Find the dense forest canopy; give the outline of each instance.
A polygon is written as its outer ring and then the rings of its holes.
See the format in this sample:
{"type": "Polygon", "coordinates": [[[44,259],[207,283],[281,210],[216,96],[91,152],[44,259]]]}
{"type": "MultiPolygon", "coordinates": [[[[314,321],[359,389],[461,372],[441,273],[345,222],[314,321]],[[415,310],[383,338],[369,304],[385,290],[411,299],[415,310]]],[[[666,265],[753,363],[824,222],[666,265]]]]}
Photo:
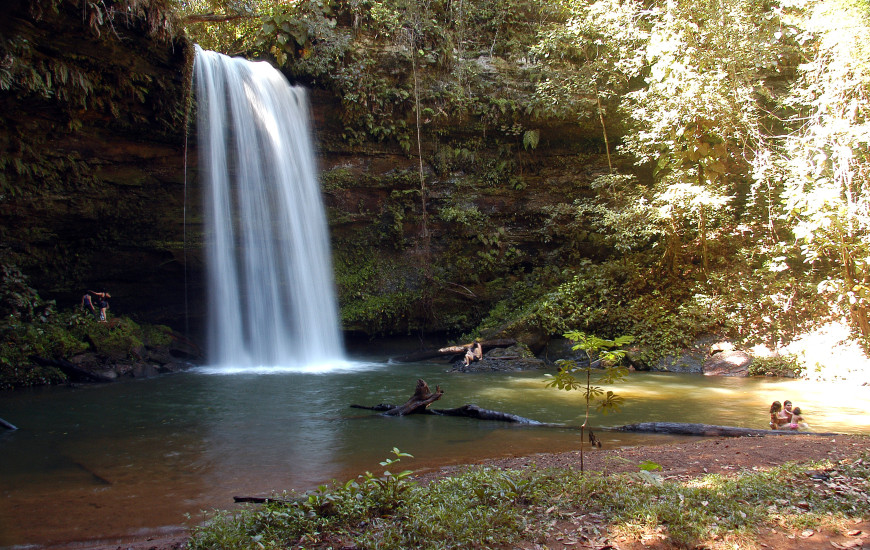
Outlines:
{"type": "Polygon", "coordinates": [[[207,48],[270,59],[297,78],[333,89],[342,97],[348,139],[392,139],[416,153],[415,109],[433,123],[423,130],[432,133],[440,116],[447,122],[485,113],[493,98],[482,95],[479,57],[501,61],[518,71],[529,87],[501,93],[513,117],[500,116],[504,124],[513,123],[526,148],[537,147],[536,121],[561,117],[599,132],[611,158],[630,159],[634,166],[613,162],[611,173],[596,180],[596,197],[577,201],[569,215],[593,223],[614,249],[610,259],[595,264],[580,259],[532,290],[512,293],[510,307],[496,309],[484,326],[526,315],[555,332],[577,326],[614,333],[657,334],[646,343],[672,344],[705,330],[723,330],[751,342],[784,343],[804,329],[828,319],[847,318],[858,338],[869,337],[870,263],[868,172],[870,88],[870,4],[860,0],[756,0],[650,1],[435,0],[240,2],[201,0],[178,3],[194,39],[207,48]],[[404,87],[378,72],[373,51],[390,48],[403,70],[414,71],[414,87],[404,87]],[[652,329],[667,325],[670,335],[652,329]]]}

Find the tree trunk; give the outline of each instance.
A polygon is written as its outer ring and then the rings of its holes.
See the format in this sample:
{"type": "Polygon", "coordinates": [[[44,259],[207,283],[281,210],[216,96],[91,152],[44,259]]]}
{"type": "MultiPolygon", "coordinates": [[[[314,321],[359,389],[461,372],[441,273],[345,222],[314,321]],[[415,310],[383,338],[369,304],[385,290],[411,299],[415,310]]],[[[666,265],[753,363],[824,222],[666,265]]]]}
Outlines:
{"type": "MultiPolygon", "coordinates": [[[[705,274],[709,272],[709,259],[707,239],[707,234],[706,211],[703,203],[699,205],[699,230],[701,246],[702,269],[705,274]]],[[[703,189],[705,186],[704,165],[699,161],[697,165],[698,173],[698,185],[703,189]]]]}

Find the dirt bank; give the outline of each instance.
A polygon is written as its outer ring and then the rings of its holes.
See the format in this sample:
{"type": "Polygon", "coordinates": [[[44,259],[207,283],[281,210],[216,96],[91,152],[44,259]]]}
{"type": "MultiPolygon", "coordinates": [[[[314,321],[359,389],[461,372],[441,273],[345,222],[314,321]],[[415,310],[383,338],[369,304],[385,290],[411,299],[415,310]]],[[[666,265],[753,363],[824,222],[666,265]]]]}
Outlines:
{"type": "MultiPolygon", "coordinates": [[[[592,471],[617,472],[638,471],[638,465],[645,461],[655,462],[662,467],[659,473],[667,479],[675,480],[692,478],[709,473],[735,474],[745,471],[765,469],[792,461],[844,460],[870,451],[870,436],[824,436],[802,435],[792,437],[699,438],[695,441],[666,445],[642,446],[605,450],[587,450],[584,459],[585,469],[592,471]]],[[[759,546],[787,550],[806,550],[838,548],[870,548],[870,522],[855,523],[848,533],[803,532],[795,533],[766,529],[759,535],[759,546]]],[[[480,461],[472,465],[449,466],[419,473],[418,478],[423,483],[434,478],[458,472],[471,466],[482,465],[502,468],[553,467],[579,467],[580,451],[561,452],[480,461]]],[[[51,550],[177,550],[185,547],[186,533],[173,533],[127,540],[99,541],[53,546],[51,550]]],[[[612,548],[635,550],[652,548],[663,549],[671,548],[660,541],[612,541],[612,548]]],[[[517,545],[518,549],[559,549],[578,548],[568,539],[555,536],[544,545],[530,543],[517,545]]]]}

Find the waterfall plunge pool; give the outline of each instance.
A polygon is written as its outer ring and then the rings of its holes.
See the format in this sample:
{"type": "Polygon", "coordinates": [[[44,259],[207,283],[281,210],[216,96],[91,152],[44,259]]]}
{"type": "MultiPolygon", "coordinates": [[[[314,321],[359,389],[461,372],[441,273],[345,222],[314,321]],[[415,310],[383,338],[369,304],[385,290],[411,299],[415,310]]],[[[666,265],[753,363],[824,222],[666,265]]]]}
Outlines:
{"type": "MultiPolygon", "coordinates": [[[[573,450],[579,446],[579,432],[574,429],[527,427],[460,418],[425,416],[386,418],[368,411],[348,407],[352,404],[402,403],[412,394],[417,377],[446,390],[436,407],[449,408],[469,403],[542,421],[578,426],[583,418],[581,393],[546,388],[544,372],[458,374],[445,372],[450,365],[439,363],[392,364],[377,359],[350,361],[351,367],[332,370],[264,369],[232,374],[206,367],[156,378],[92,386],[45,388],[4,393],[0,406],[0,416],[20,427],[18,431],[0,433],[0,488],[0,546],[61,544],[72,541],[113,540],[170,531],[200,519],[198,511],[233,507],[233,496],[265,495],[287,489],[303,491],[334,479],[344,481],[367,470],[375,472],[394,446],[415,456],[400,463],[402,468],[419,470],[495,457],[573,450]]],[[[769,402],[791,398],[814,430],[870,434],[870,387],[766,378],[727,378],[657,373],[631,373],[628,381],[611,389],[626,399],[622,411],[605,416],[593,413],[590,426],[612,426],[645,421],[680,421],[766,428],[769,402]]],[[[597,431],[605,447],[673,442],[686,438],[597,431]]]]}

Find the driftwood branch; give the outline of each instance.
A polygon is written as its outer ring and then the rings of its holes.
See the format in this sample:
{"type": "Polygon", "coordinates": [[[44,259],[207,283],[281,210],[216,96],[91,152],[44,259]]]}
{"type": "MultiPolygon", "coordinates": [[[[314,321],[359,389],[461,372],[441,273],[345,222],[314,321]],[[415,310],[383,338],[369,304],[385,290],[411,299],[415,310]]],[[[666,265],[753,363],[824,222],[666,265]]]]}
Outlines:
{"type": "Polygon", "coordinates": [[[383,414],[387,416],[403,416],[412,414],[425,412],[429,405],[442,397],[444,392],[440,387],[436,386],[436,390],[433,392],[429,389],[428,385],[423,379],[418,379],[414,394],[405,404],[398,406],[384,412],[383,414]]]}
{"type": "Polygon", "coordinates": [[[840,435],[833,433],[803,432],[792,430],[781,430],[759,429],[702,424],[667,422],[651,422],[626,425],[612,429],[616,431],[647,433],[660,433],[676,435],[710,436],[729,437],[781,435],[840,435]]]}
{"type": "Polygon", "coordinates": [[[468,404],[452,409],[428,409],[429,405],[441,398],[444,392],[437,385],[435,392],[431,391],[424,380],[418,379],[414,394],[405,404],[401,405],[380,404],[372,406],[367,406],[354,404],[350,407],[382,412],[386,416],[404,416],[410,414],[432,414],[446,416],[463,417],[538,426],[553,425],[543,423],[513,414],[485,409],[473,404],[468,404]]]}
{"type": "Polygon", "coordinates": [[[239,503],[256,503],[260,504],[267,503],[281,503],[288,504],[294,501],[289,500],[266,497],[244,496],[234,496],[233,498],[234,502],[239,503]]]}

